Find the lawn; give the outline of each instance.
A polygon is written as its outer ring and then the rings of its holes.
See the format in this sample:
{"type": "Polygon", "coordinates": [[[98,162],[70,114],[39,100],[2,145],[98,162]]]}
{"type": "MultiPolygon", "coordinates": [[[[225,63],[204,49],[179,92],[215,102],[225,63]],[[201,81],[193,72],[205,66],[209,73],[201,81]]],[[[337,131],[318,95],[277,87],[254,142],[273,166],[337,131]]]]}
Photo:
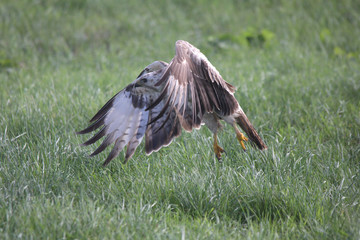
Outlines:
{"type": "Polygon", "coordinates": [[[360,2],[347,0],[267,1],[180,1],[21,0],[15,1],[5,0],[0,2],[0,239],[217,239],[360,239],[360,2]],[[206,128],[190,133],[184,133],[169,146],[149,156],[145,155],[144,144],[140,145],[133,157],[125,166],[123,152],[104,169],[101,165],[110,150],[93,158],[87,157],[97,146],[83,148],[78,145],[87,139],[74,133],[87,126],[88,121],[105,102],[137,77],[141,70],[154,60],[170,61],[174,54],[174,44],[177,39],[185,39],[201,49],[226,80],[238,88],[235,95],[244,110],[268,145],[268,151],[261,152],[249,145],[247,152],[243,152],[231,127],[225,127],[219,136],[220,145],[226,149],[222,164],[217,161],[212,150],[212,134],[206,128]]]}

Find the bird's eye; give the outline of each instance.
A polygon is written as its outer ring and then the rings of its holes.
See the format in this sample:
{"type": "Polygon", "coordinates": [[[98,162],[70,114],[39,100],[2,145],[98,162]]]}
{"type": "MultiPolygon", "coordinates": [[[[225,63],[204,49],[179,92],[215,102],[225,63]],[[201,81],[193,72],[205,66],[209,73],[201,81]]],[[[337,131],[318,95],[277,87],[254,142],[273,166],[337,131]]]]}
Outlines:
{"type": "Polygon", "coordinates": [[[149,68],[145,68],[145,71],[149,72],[149,68]]]}
{"type": "Polygon", "coordinates": [[[146,83],[148,81],[145,77],[144,79],[143,77],[142,82],[146,83]]]}

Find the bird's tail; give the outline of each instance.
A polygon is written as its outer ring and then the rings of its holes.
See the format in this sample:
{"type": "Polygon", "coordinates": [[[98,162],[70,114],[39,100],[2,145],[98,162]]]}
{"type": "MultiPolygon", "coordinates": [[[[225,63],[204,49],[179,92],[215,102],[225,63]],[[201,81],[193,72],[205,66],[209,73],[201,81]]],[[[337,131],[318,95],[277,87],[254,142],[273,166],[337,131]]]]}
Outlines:
{"type": "Polygon", "coordinates": [[[267,147],[266,145],[259,135],[243,111],[241,111],[240,115],[236,118],[236,122],[245,132],[250,139],[250,140],[254,142],[260,150],[264,150],[268,148],[267,147]]]}

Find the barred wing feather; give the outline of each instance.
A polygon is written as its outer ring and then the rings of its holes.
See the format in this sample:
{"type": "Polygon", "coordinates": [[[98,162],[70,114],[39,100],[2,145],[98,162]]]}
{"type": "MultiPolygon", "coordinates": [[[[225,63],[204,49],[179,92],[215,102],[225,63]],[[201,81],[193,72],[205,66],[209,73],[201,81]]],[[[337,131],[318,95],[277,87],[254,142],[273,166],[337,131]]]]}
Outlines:
{"type": "Polygon", "coordinates": [[[104,150],[111,144],[115,142],[114,146],[104,163],[104,166],[108,164],[113,158],[117,157],[127,144],[127,148],[125,160],[126,161],[132,156],[138,146],[141,142],[145,132],[148,120],[148,111],[145,111],[146,106],[145,104],[146,100],[144,95],[135,95],[125,89],[121,91],[117,94],[96,114],[92,120],[95,122],[85,129],[77,133],[80,134],[84,134],[93,131],[102,126],[99,132],[83,144],[86,146],[94,143],[101,138],[105,136],[104,140],[100,145],[90,156],[94,156],[100,153],[104,150]],[[135,102],[140,103],[135,106],[133,105],[134,99],[132,98],[137,98],[135,102]]]}

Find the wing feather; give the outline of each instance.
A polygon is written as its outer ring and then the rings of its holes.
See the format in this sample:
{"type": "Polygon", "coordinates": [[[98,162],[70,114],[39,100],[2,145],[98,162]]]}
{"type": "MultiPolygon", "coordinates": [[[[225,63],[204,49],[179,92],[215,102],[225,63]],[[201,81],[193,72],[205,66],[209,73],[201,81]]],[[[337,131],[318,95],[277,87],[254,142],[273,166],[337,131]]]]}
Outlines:
{"type": "Polygon", "coordinates": [[[91,154],[90,155],[90,156],[94,156],[98,154],[104,150],[105,150],[106,147],[110,145],[110,144],[114,142],[115,138],[115,133],[117,132],[112,132],[106,136],[105,139],[95,151],[91,154]]]}
{"type": "Polygon", "coordinates": [[[107,131],[105,126],[91,138],[87,141],[82,144],[82,146],[85,146],[90,145],[94,143],[104,136],[105,136],[107,131]]]}
{"type": "Polygon", "coordinates": [[[81,131],[77,132],[77,134],[84,134],[89,133],[97,129],[104,124],[104,118],[107,116],[105,115],[104,115],[98,119],[90,125],[90,126],[86,128],[81,131]]]}
{"type": "Polygon", "coordinates": [[[145,111],[141,116],[138,127],[136,133],[129,142],[127,146],[127,149],[125,157],[125,162],[124,162],[125,164],[128,160],[134,153],[137,147],[141,142],[145,133],[147,125],[148,117],[148,111],[145,111]]]}
{"type": "MultiPolygon", "coordinates": [[[[176,52],[175,56],[168,66],[163,75],[157,83],[156,87],[165,84],[162,94],[147,108],[149,109],[154,108],[164,99],[168,98],[167,103],[163,108],[173,107],[175,110],[183,128],[190,131],[194,128],[199,128],[203,114],[215,111],[228,116],[237,110],[238,104],[233,95],[235,88],[224,80],[216,69],[199,50],[186,41],[180,40],[176,42],[176,52]]],[[[153,123],[161,117],[155,117],[153,123]]],[[[166,111],[160,111],[161,115],[166,111]]]]}
{"type": "Polygon", "coordinates": [[[152,124],[148,124],[145,134],[145,149],[147,154],[151,154],[154,151],[158,151],[162,146],[167,146],[171,143],[173,139],[181,134],[181,126],[174,108],[164,108],[165,104],[163,100],[161,103],[149,111],[149,122],[151,122],[152,118],[157,117],[158,119],[152,124]],[[160,115],[162,117],[158,118],[159,114],[163,109],[166,110],[164,114],[160,115]]]}
{"type": "Polygon", "coordinates": [[[128,145],[126,161],[133,154],[137,147],[141,142],[144,135],[148,119],[148,111],[145,111],[146,105],[146,97],[142,95],[137,95],[132,92],[132,87],[130,84],[128,87],[121,91],[108,101],[92,119],[95,122],[85,129],[77,133],[80,134],[84,134],[93,131],[102,126],[103,126],[100,131],[82,145],[89,145],[94,143],[105,136],[105,138],[100,145],[90,156],[94,156],[102,152],[110,145],[115,142],[114,146],[111,152],[110,152],[103,165],[105,166],[121,152],[126,145],[128,145]]]}

